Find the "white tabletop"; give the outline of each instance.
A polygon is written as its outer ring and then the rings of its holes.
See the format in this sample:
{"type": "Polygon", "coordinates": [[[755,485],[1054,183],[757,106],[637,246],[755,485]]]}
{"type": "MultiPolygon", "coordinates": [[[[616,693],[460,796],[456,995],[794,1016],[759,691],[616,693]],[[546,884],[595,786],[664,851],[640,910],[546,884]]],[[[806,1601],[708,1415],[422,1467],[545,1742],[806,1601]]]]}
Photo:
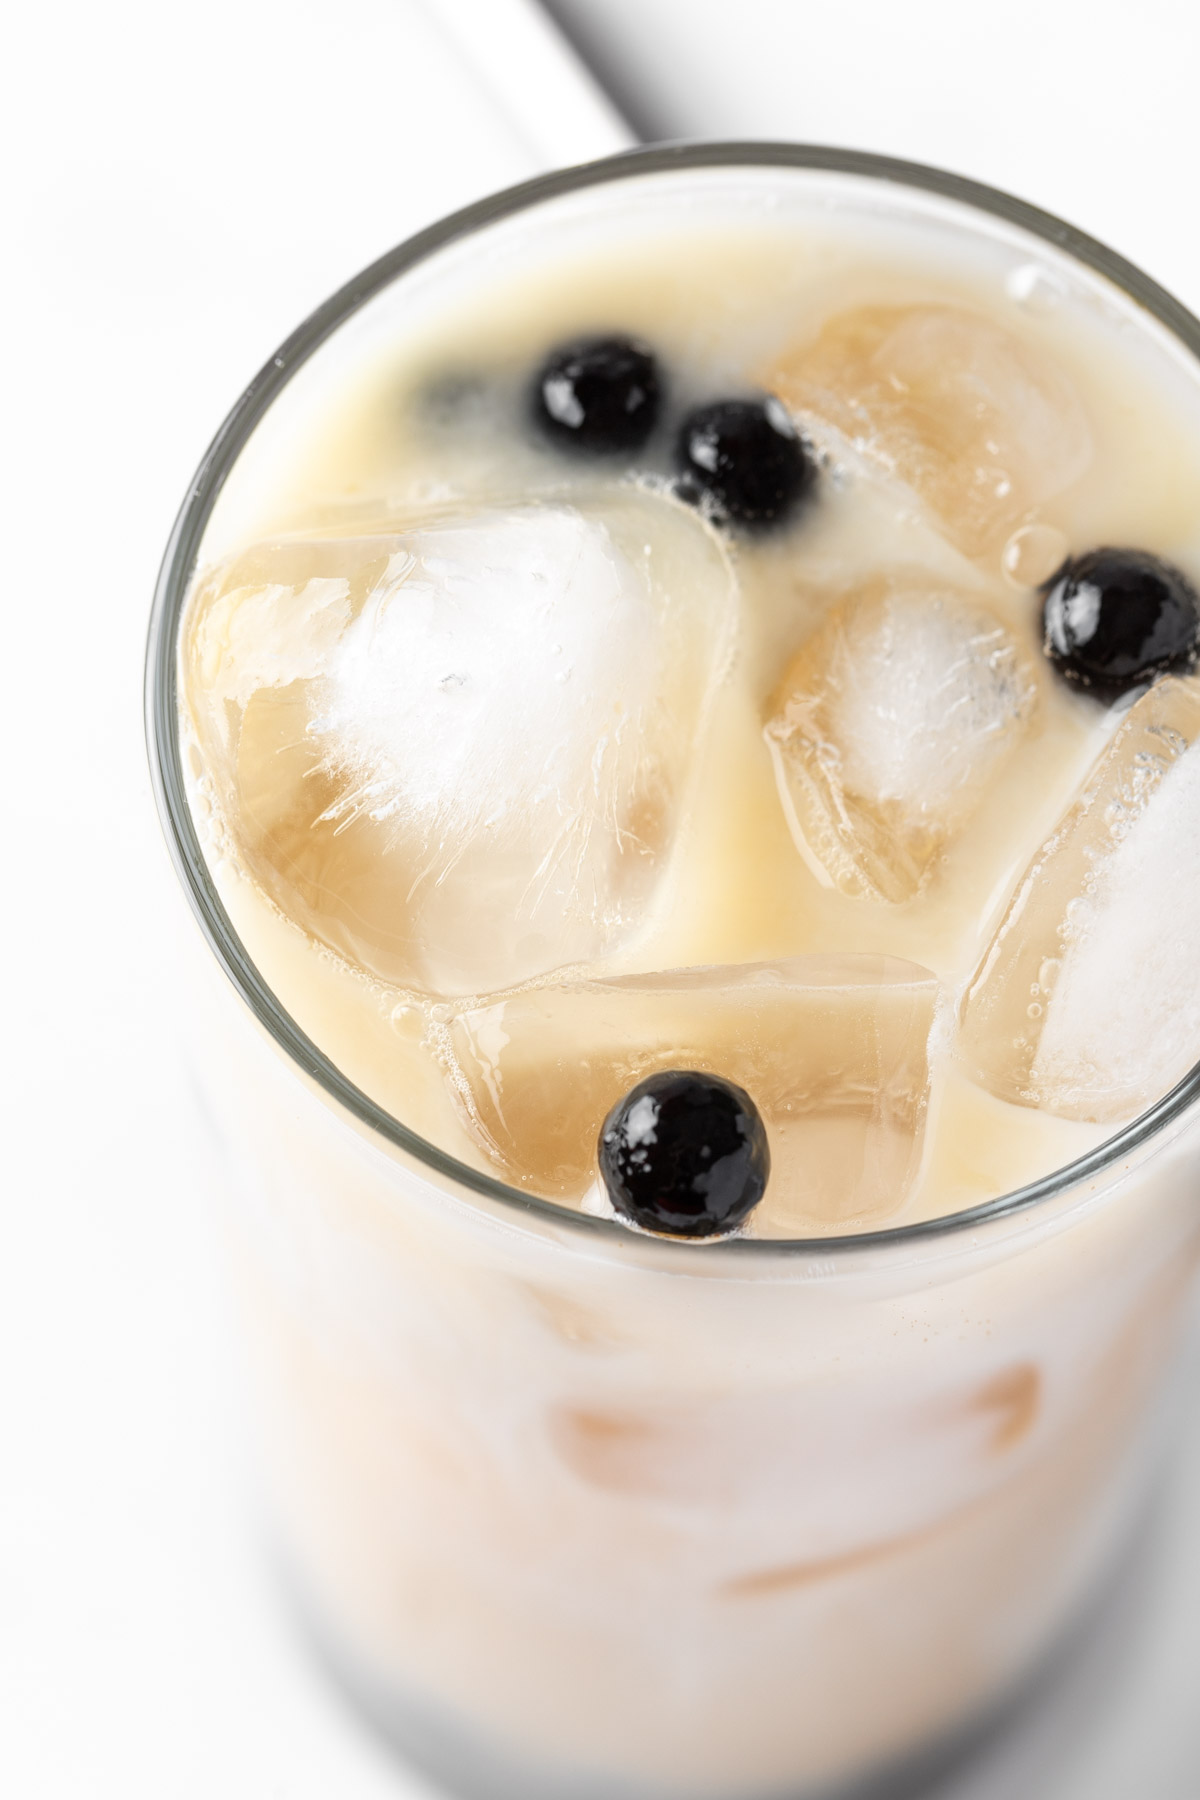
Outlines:
{"type": "MultiPolygon", "coordinates": [[[[256,1539],[233,1428],[236,1383],[205,1199],[207,1171],[172,1030],[172,956],[180,908],[153,817],[140,738],[140,659],[149,595],[170,520],[208,438],[240,387],[300,317],[351,273],[415,227],[493,187],[620,142],[620,124],[585,86],[549,104],[558,53],[533,20],[498,31],[528,0],[448,0],[443,29],[410,0],[210,0],[202,10],[135,0],[63,0],[9,22],[2,146],[18,260],[4,288],[11,357],[0,424],[10,508],[4,564],[8,643],[4,670],[8,829],[5,1233],[0,1273],[0,1792],[126,1800],[417,1800],[431,1790],[388,1758],[312,1667],[277,1604],[256,1539]],[[507,109],[479,84],[511,57],[507,109]],[[465,28],[480,54],[465,59],[453,44],[465,28]]],[[[640,126],[659,133],[827,138],[948,163],[1042,201],[1110,240],[1200,306],[1200,236],[1191,228],[1192,76],[1200,51],[1200,17],[1174,0],[1082,8],[1076,0],[1013,0],[1001,11],[944,0],[862,0],[839,7],[757,0],[559,0],[556,9],[614,71],[640,126]]],[[[1200,1408],[1133,1597],[1057,1699],[958,1783],[955,1800],[1196,1800],[1200,1785],[1194,1666],[1200,1615],[1200,1408]]]]}

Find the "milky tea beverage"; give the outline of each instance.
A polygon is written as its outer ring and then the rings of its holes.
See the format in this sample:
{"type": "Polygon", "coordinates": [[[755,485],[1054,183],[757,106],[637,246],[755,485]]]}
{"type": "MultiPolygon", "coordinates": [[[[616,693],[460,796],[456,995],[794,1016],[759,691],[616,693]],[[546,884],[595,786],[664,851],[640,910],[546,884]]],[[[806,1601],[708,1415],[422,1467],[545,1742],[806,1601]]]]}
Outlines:
{"type": "Polygon", "coordinates": [[[1200,388],[1185,314],[1095,247],[1056,248],[1021,208],[918,172],[701,150],[636,158],[505,201],[380,268],[282,353],[202,479],[171,566],[162,666],[179,693],[171,822],[210,937],[255,1015],[214,1003],[204,1076],[230,1149],[234,1257],[255,1351],[265,1460],[288,1564],[340,1660],[440,1774],[479,1794],[749,1796],[826,1791],[953,1734],[1007,1695],[1083,1602],[1130,1522],[1151,1462],[1164,1364],[1195,1256],[1196,1134],[1183,1081],[1200,1055],[1200,388]]]}

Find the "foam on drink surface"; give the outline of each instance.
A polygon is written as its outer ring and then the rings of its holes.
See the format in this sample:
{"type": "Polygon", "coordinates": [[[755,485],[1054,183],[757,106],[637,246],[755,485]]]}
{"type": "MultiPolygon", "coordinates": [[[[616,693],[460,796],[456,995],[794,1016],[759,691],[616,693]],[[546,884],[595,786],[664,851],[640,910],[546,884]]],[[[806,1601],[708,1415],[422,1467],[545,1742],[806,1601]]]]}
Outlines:
{"type": "Polygon", "coordinates": [[[752,1230],[793,1238],[927,1216],[989,1198],[1068,1161],[1166,1090],[1200,1053],[1200,763],[1198,683],[1171,678],[1115,712],[1066,688],[1043,659],[1035,584],[1100,533],[1186,561],[1197,466],[1186,425],[1089,339],[1015,287],[838,252],[842,282],[800,279],[804,245],[745,236],[734,258],[700,235],[498,295],[485,320],[478,299],[344,399],[268,530],[204,571],[191,599],[183,657],[187,718],[214,798],[227,902],[263,965],[280,971],[285,1003],[380,1104],[473,1165],[567,1206],[595,1205],[595,1137],[607,1110],[641,1077],[674,1066],[742,1083],[764,1112],[776,1170],[752,1230]],[[522,395],[547,349],[597,325],[630,330],[656,347],[674,406],[765,389],[781,398],[819,467],[814,496],[783,530],[739,533],[673,494],[667,430],[624,467],[572,462],[531,435],[522,395]],[[679,278],[694,260],[708,287],[679,278]]]}

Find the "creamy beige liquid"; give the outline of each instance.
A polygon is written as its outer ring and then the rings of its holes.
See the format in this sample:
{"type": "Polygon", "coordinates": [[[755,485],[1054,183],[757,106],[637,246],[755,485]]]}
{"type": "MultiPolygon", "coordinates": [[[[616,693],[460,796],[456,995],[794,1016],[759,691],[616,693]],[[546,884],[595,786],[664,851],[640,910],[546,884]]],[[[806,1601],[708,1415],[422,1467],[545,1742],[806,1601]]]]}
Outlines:
{"type": "Polygon", "coordinates": [[[1191,363],[1148,318],[1044,245],[875,182],[742,167],[626,180],[486,231],[404,276],[288,382],[236,464],[208,532],[180,646],[195,816],[220,895],[263,978],[324,1053],[392,1114],[465,1162],[567,1206],[566,1218],[479,1193],[355,1123],[221,992],[200,1067],[230,1152],[231,1235],[261,1395],[261,1443],[284,1547],[328,1635],[376,1695],[452,1746],[437,1770],[474,1798],[584,1793],[638,1800],[825,1794],[985,1713],[1043,1655],[1113,1560],[1150,1474],[1167,1359],[1197,1253],[1195,1121],[1184,1117],[1031,1207],[951,1229],[834,1245],[829,1234],[948,1213],[1067,1162],[1171,1083],[1188,1051],[1193,864],[1164,862],[1139,822],[1187,820],[1197,682],[1171,679],[1116,713],[1064,688],[1041,655],[1035,589],[1065,554],[1112,542],[1152,549],[1200,576],[1200,392],[1191,363]],[[756,1094],[770,1130],[775,1173],[751,1232],[828,1241],[683,1245],[592,1221],[595,1126],[609,1100],[660,1059],[722,1069],[756,1094]],[[664,491],[675,419],[692,404],[766,385],[786,401],[822,461],[815,501],[786,531],[759,539],[719,532],[664,491]],[[523,393],[550,346],[589,330],[638,332],[662,359],[670,419],[639,472],[562,462],[525,429],[523,393]],[[1058,943],[1064,896],[1113,852],[1117,933],[1058,943]],[[602,829],[581,829],[565,777],[589,786],[594,748],[610,805],[602,829]],[[911,758],[892,753],[935,674],[942,704],[911,758]],[[452,601],[479,628],[427,656],[452,601]],[[553,636],[538,632],[537,541],[545,549],[553,636]],[[541,874],[529,848],[561,834],[570,856],[541,874]],[[479,548],[523,577],[479,581],[479,548]],[[513,629],[492,638],[488,594],[502,595],[513,629]],[[540,648],[551,679],[528,680],[524,646],[540,648]],[[469,798],[478,832],[454,835],[469,798]]]}
{"type": "MultiPolygon", "coordinates": [[[[625,1088],[657,1066],[711,1067],[767,1098],[776,1174],[750,1231],[780,1237],[931,1217],[976,1203],[1071,1161],[1156,1093],[1136,1093],[1125,1109],[1019,1105],[960,1058],[955,1009],[1021,873],[1116,731],[1117,715],[1058,680],[1042,655],[1036,586],[1068,555],[1105,542],[1152,548],[1200,576],[1195,511],[1200,469],[1191,418],[1107,318],[1072,306],[1046,275],[1019,263],[985,280],[939,245],[874,247],[858,235],[725,226],[501,281],[399,351],[379,358],[292,446],[287,478],[197,589],[184,650],[188,703],[226,901],[254,958],[299,1023],[373,1100],[461,1160],[550,1198],[602,1209],[590,1165],[599,1121],[625,1088]],[[485,947],[534,871],[542,845],[507,867],[478,821],[465,862],[452,834],[409,840],[346,775],[322,765],[313,694],[342,634],[415,548],[440,556],[438,532],[525,512],[533,534],[569,533],[577,506],[630,563],[650,538],[646,581],[668,595],[658,677],[638,696],[639,642],[604,644],[602,674],[631,712],[619,770],[621,853],[600,872],[619,925],[589,937],[562,880],[510,956],[485,947]],[[786,528],[763,536],[712,529],[668,494],[670,425],[639,455],[614,464],[566,456],[540,442],[526,419],[529,381],[549,347],[597,329],[636,332],[660,355],[672,423],[695,400],[767,390],[782,397],[822,463],[815,496],[786,528]],[[806,783],[804,731],[835,738],[844,720],[794,726],[846,640],[860,660],[840,705],[853,713],[863,654],[874,657],[871,702],[900,706],[891,733],[909,730],[904,699],[939,672],[919,640],[886,648],[887,631],[919,629],[931,606],[968,617],[988,656],[999,644],[1019,725],[958,792],[927,794],[966,755],[952,725],[926,747],[909,800],[861,807],[857,827],[880,838],[875,863],[845,859],[806,783]],[[752,994],[647,995],[655,971],[771,964],[768,1019],[752,994]],[[838,970],[793,961],[843,955],[903,958],[917,973],[858,964],[847,992],[838,970]],[[848,1072],[843,1093],[821,1099],[820,1047],[832,1029],[848,1072]],[[876,1015],[932,975],[903,1030],[876,1015]],[[644,976],[634,997],[587,982],[644,976]],[[502,998],[532,979],[538,994],[502,998]]],[[[501,734],[571,733],[570,710],[532,719],[518,698],[498,719],[501,734]]],[[[587,841],[564,884],[595,880],[587,841]]],[[[586,781],[587,735],[564,780],[586,781]]]]}

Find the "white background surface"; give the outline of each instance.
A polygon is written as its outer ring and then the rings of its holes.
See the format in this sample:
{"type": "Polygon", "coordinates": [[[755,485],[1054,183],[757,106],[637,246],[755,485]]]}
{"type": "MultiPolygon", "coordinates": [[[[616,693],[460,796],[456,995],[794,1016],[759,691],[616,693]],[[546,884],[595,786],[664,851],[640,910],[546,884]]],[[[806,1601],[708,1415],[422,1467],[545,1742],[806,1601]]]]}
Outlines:
{"type": "MultiPolygon", "coordinates": [[[[71,0],[9,24],[0,129],[8,194],[3,456],[5,933],[5,1187],[0,1283],[0,1793],[142,1800],[416,1800],[430,1791],[387,1759],[306,1662],[261,1565],[230,1421],[237,1396],[205,1206],[206,1171],[172,1037],[172,944],[181,906],[159,845],[143,768],[139,696],[142,637],[158,556],[194,464],[237,390],[305,312],[356,269],[423,222],[605,132],[586,106],[548,108],[529,83],[505,120],[410,0],[209,0],[203,11],[125,0],[101,8],[71,0]]],[[[1010,0],[1002,9],[946,0],[558,0],[556,9],[617,74],[640,126],[659,134],[774,135],[852,143],[947,163],[1038,200],[1111,241],[1200,307],[1200,237],[1194,224],[1200,14],[1180,0],[1108,6],[1076,0],[1010,0]]],[[[968,1775],[954,1800],[1196,1800],[1200,1793],[1200,1367],[1190,1436],[1133,1607],[1057,1705],[968,1775]]],[[[500,0],[454,0],[455,15],[493,33],[500,0]]]]}

